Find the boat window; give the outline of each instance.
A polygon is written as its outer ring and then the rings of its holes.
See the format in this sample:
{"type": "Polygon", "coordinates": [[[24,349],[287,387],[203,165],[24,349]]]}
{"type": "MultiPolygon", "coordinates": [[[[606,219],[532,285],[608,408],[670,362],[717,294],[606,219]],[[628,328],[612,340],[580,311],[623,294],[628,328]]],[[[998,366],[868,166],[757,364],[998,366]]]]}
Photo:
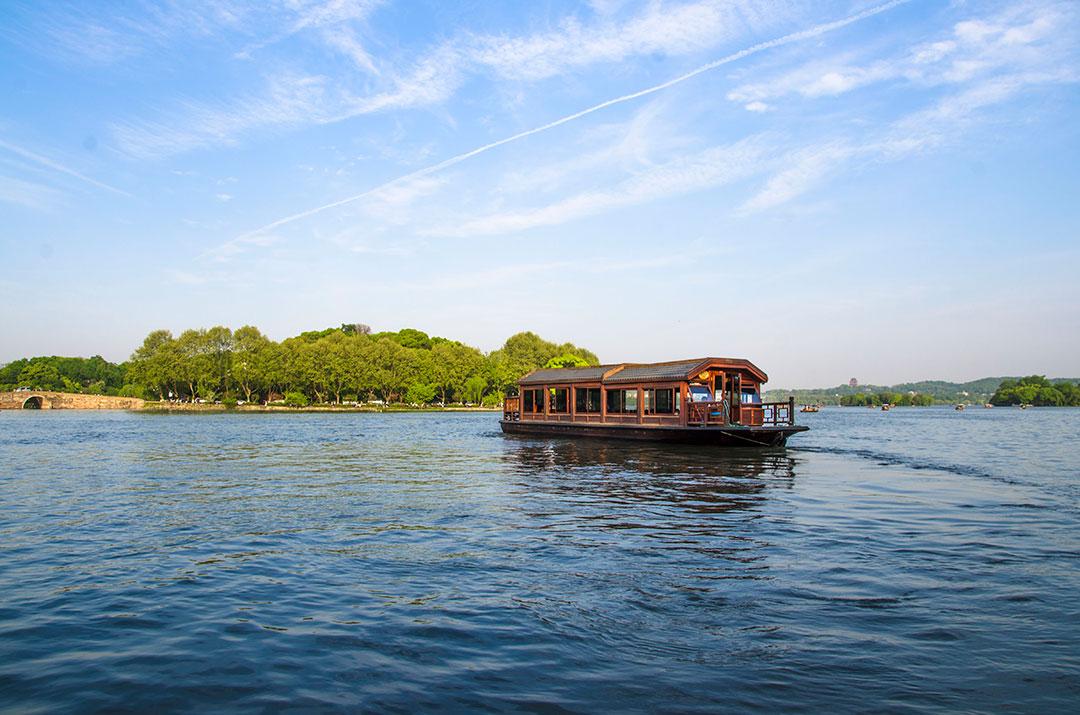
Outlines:
{"type": "Polygon", "coordinates": [[[543,391],[539,389],[529,389],[523,391],[523,411],[529,413],[536,413],[543,412],[543,391]]]}
{"type": "Polygon", "coordinates": [[[707,402],[711,401],[711,396],[709,387],[705,385],[691,384],[689,387],[689,398],[691,402],[707,402]]]}
{"type": "Polygon", "coordinates": [[[607,390],[607,411],[609,414],[614,413],[637,414],[638,392],[636,388],[631,389],[607,390]]]}
{"type": "Polygon", "coordinates": [[[645,389],[644,404],[646,414],[675,414],[675,393],[673,389],[645,389]]]}
{"type": "Polygon", "coordinates": [[[745,404],[755,404],[760,403],[760,398],[755,388],[743,388],[741,394],[741,402],[745,404]]]}
{"type": "Polygon", "coordinates": [[[554,413],[569,413],[568,394],[568,388],[550,388],[549,392],[550,394],[550,411],[554,413]]]}
{"type": "Polygon", "coordinates": [[[601,412],[601,399],[600,388],[575,388],[575,411],[578,413],[597,413],[601,412]]]}

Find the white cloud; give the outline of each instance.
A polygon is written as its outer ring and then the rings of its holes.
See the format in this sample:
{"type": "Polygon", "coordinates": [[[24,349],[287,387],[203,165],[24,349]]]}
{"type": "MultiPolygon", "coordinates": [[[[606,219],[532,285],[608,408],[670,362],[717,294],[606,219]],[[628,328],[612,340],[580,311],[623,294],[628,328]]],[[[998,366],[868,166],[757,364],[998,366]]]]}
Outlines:
{"type": "Polygon", "coordinates": [[[322,36],[325,42],[330,46],[336,49],[349,58],[361,69],[377,76],[379,72],[372,58],[351,28],[342,27],[323,30],[322,36]]]}
{"type": "Polygon", "coordinates": [[[44,209],[55,203],[60,194],[52,189],[43,185],[11,177],[0,175],[0,201],[16,204],[35,209],[44,209]]]}
{"type": "Polygon", "coordinates": [[[239,58],[247,58],[257,51],[309,30],[319,30],[318,36],[332,48],[350,58],[361,68],[372,73],[377,73],[371,58],[353,31],[352,24],[365,20],[382,4],[382,0],[342,0],[314,1],[287,2],[287,18],[283,23],[285,27],[270,33],[267,37],[248,46],[236,54],[239,58]]]}
{"type": "Polygon", "coordinates": [[[852,149],[841,142],[834,142],[821,146],[816,146],[796,151],[789,155],[785,161],[787,166],[769,178],[763,188],[741,206],[741,212],[748,213],[769,209],[787,202],[810,190],[833,168],[852,154],[852,149]]]}
{"type": "Polygon", "coordinates": [[[0,139],[0,150],[5,150],[36,164],[58,173],[75,178],[84,183],[125,197],[131,197],[130,193],[90,177],[59,162],[32,151],[0,139]]]}
{"type": "Polygon", "coordinates": [[[1013,99],[1023,91],[1053,83],[1078,81],[1080,77],[1070,68],[1062,68],[1057,72],[1018,73],[989,78],[940,99],[927,108],[915,111],[891,123],[882,130],[870,133],[857,142],[834,140],[790,152],[780,163],[782,168],[770,177],[763,188],[740,207],[743,213],[758,212],[779,206],[817,187],[826,177],[839,171],[843,165],[857,158],[880,161],[895,161],[942,147],[963,137],[965,129],[977,120],[980,111],[1013,99]]]}
{"type": "Polygon", "coordinates": [[[243,137],[257,131],[274,131],[312,124],[326,124],[361,115],[384,111],[429,106],[441,102],[453,94],[461,81],[453,71],[454,60],[437,51],[400,77],[389,77],[390,89],[365,96],[356,96],[346,89],[335,86],[329,78],[321,75],[283,75],[274,78],[263,93],[217,103],[185,102],[182,106],[161,110],[159,119],[149,120],[130,119],[113,125],[112,134],[120,150],[136,158],[155,159],[202,147],[235,144],[243,137]]]}
{"type": "Polygon", "coordinates": [[[224,262],[252,247],[266,248],[281,243],[280,237],[268,234],[240,237],[221,245],[209,249],[201,254],[200,258],[210,258],[218,262],[224,262]]]}
{"type": "Polygon", "coordinates": [[[474,37],[469,52],[470,59],[504,77],[512,79],[537,80],[561,74],[568,70],[601,62],[618,62],[629,57],[656,53],[683,55],[715,47],[736,37],[768,28],[793,18],[792,8],[755,0],[721,1],[707,0],[676,5],[651,3],[640,13],[620,23],[604,17],[594,23],[583,23],[575,17],[566,18],[556,30],[518,37],[474,37]]]}
{"type": "Polygon", "coordinates": [[[273,128],[295,126],[319,119],[321,108],[330,102],[323,77],[286,75],[275,79],[263,97],[254,96],[218,105],[201,104],[189,102],[178,109],[174,108],[156,120],[127,120],[113,125],[112,132],[118,146],[126,153],[137,158],[158,158],[205,146],[234,143],[246,133],[258,128],[273,128]]]}
{"type": "MultiPolygon", "coordinates": [[[[252,18],[266,14],[265,3],[248,3],[244,0],[163,0],[157,3],[109,7],[103,4],[67,3],[42,6],[32,19],[24,20],[18,31],[9,33],[14,40],[45,56],[62,61],[96,65],[108,65],[128,60],[152,50],[166,47],[181,38],[212,35],[224,29],[236,30],[252,18]]],[[[18,14],[14,12],[11,22],[19,22],[18,14]]]]}
{"type": "Polygon", "coordinates": [[[424,234],[459,237],[485,235],[508,234],[542,226],[556,225],[616,208],[630,206],[727,184],[759,172],[764,155],[762,138],[754,136],[730,145],[717,146],[650,167],[605,190],[586,191],[540,207],[499,212],[423,230],[424,234]]]}
{"type": "Polygon", "coordinates": [[[447,159],[391,180],[371,189],[275,220],[223,244],[232,251],[239,241],[361,200],[384,188],[439,172],[497,148],[547,131],[608,108],[654,94],[726,65],[767,50],[816,37],[846,27],[904,4],[910,0],[888,0],[890,1],[834,21],[820,24],[747,47],[722,57],[669,80],[634,92],[610,99],[547,123],[480,146],[447,159]]]}
{"type": "Polygon", "coordinates": [[[705,0],[675,5],[650,4],[621,23],[604,17],[588,24],[568,17],[557,30],[516,37],[461,35],[430,49],[405,68],[380,68],[344,21],[364,18],[376,4],[335,2],[312,6],[282,32],[245,50],[245,54],[308,28],[321,28],[323,40],[335,51],[348,55],[359,67],[379,81],[372,90],[359,93],[349,79],[299,73],[271,78],[263,92],[236,101],[194,102],[159,108],[157,119],[129,119],[113,126],[113,135],[120,149],[136,158],[156,158],[210,145],[228,145],[255,131],[335,122],[366,114],[436,106],[453,97],[469,76],[491,73],[502,79],[534,80],[553,76],[577,68],[651,54],[686,54],[716,46],[748,32],[755,32],[790,20],[795,13],[790,8],[756,0],[733,2],[705,0]]]}
{"type": "Polygon", "coordinates": [[[743,103],[763,102],[794,94],[807,98],[833,97],[876,83],[901,80],[922,85],[960,84],[999,72],[1042,66],[1047,67],[1075,60],[1075,39],[1066,30],[1077,20],[1074,6],[1058,3],[1023,3],[989,18],[968,20],[956,23],[947,37],[918,45],[890,58],[859,64],[850,54],[811,64],[766,80],[742,84],[728,92],[728,100],[743,103]]]}

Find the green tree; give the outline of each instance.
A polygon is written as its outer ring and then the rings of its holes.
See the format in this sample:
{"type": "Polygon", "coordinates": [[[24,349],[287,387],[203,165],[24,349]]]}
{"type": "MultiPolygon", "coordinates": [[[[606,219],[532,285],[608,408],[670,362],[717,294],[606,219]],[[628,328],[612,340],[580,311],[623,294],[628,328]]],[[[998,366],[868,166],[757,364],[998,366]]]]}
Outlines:
{"type": "Polygon", "coordinates": [[[42,390],[62,390],[63,384],[59,372],[55,366],[45,359],[33,359],[20,372],[18,378],[19,385],[42,390]]]}
{"type": "Polygon", "coordinates": [[[545,368],[565,368],[584,367],[588,365],[588,361],[578,355],[567,353],[549,359],[544,365],[545,368]]]}
{"type": "Polygon", "coordinates": [[[336,403],[340,404],[342,392],[353,382],[353,362],[355,340],[342,332],[335,332],[319,340],[312,344],[314,366],[317,373],[315,382],[325,387],[328,393],[334,395],[336,403]]]}
{"type": "Polygon", "coordinates": [[[285,405],[292,407],[308,407],[309,401],[306,395],[299,391],[291,391],[285,394],[284,401],[285,405]]]}
{"type": "Polygon", "coordinates": [[[230,374],[232,383],[238,387],[243,394],[246,402],[251,402],[253,394],[264,392],[268,389],[270,380],[267,361],[271,341],[267,338],[254,326],[243,326],[233,333],[233,352],[230,364],[230,374]]]}
{"type": "Polygon", "coordinates": [[[158,399],[164,400],[167,393],[174,391],[175,385],[180,378],[180,356],[177,344],[169,330],[156,330],[148,334],[143,343],[132,356],[129,362],[129,377],[133,383],[144,386],[148,390],[157,394],[158,399]]]}
{"type": "Polygon", "coordinates": [[[408,403],[424,405],[433,401],[436,394],[436,389],[434,385],[419,383],[413,383],[408,389],[405,395],[405,399],[408,403]]]}
{"type": "Polygon", "coordinates": [[[465,399],[469,402],[475,404],[481,404],[484,398],[484,394],[488,386],[487,380],[481,374],[474,374],[465,382],[464,389],[465,399]]]}
{"type": "Polygon", "coordinates": [[[569,343],[558,345],[545,340],[531,332],[522,332],[509,337],[503,347],[493,353],[490,357],[497,366],[498,386],[502,390],[511,389],[520,377],[547,364],[549,360],[566,355],[574,355],[584,360],[587,365],[598,365],[599,361],[595,354],[569,343]]]}
{"type": "Polygon", "coordinates": [[[231,367],[233,347],[233,337],[232,332],[229,328],[222,326],[216,326],[207,330],[204,336],[205,366],[206,373],[204,380],[215,395],[224,395],[229,392],[231,367]]]}
{"type": "Polygon", "coordinates": [[[402,347],[416,349],[423,349],[427,350],[432,348],[432,340],[426,332],[411,328],[406,328],[398,331],[396,340],[402,347]]]}
{"type": "Polygon", "coordinates": [[[454,395],[463,393],[465,384],[469,377],[482,371],[484,360],[483,355],[476,349],[455,341],[441,341],[434,345],[430,354],[430,367],[434,380],[444,404],[454,395]]]}

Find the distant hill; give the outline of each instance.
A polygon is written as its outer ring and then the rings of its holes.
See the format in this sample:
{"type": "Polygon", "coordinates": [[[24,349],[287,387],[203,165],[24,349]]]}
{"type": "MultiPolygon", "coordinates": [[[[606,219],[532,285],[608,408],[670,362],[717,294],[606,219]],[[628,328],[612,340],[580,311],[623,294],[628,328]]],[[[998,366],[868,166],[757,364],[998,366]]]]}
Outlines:
{"type": "MultiPolygon", "coordinates": [[[[839,404],[841,397],[859,394],[869,394],[882,392],[929,395],[938,403],[970,402],[974,403],[987,402],[1004,379],[1019,379],[1019,377],[988,377],[962,383],[957,383],[940,380],[930,380],[892,385],[888,386],[867,384],[854,387],[846,384],[828,388],[792,389],[770,389],[766,391],[765,401],[782,401],[793,395],[797,403],[839,404]]],[[[1077,378],[1051,378],[1051,383],[1078,382],[1077,378]]]]}

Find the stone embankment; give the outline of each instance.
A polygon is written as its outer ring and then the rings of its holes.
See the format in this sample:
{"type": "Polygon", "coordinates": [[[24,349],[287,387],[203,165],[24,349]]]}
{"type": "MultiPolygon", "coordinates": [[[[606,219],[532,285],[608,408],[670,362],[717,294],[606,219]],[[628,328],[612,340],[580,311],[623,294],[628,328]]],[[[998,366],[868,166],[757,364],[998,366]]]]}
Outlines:
{"type": "Polygon", "coordinates": [[[42,391],[19,391],[17,392],[0,392],[0,409],[141,409],[145,401],[138,398],[42,391]]]}

